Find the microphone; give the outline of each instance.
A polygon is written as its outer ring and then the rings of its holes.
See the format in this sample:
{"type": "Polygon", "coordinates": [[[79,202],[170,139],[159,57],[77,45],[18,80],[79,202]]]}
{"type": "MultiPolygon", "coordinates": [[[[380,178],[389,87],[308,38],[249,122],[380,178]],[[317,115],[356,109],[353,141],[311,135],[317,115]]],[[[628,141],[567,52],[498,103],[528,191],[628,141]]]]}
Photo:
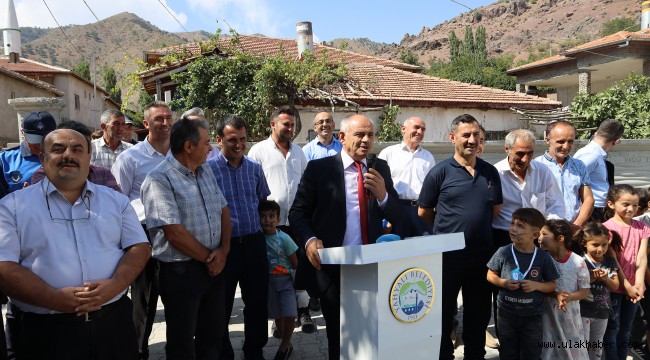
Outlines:
{"type": "MultiPolygon", "coordinates": [[[[369,153],[366,159],[368,169],[375,169],[376,159],[377,159],[377,155],[373,153],[369,153]]],[[[366,196],[369,200],[373,195],[369,189],[366,189],[366,196]]]]}

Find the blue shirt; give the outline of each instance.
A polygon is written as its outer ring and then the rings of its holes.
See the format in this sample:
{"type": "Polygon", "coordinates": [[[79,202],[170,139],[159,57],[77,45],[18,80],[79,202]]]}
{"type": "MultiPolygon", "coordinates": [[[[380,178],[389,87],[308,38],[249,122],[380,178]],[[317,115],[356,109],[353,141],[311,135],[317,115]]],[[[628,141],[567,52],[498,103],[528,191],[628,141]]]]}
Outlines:
{"type": "Polygon", "coordinates": [[[534,160],[545,165],[551,170],[561,189],[565,205],[565,214],[564,219],[570,222],[574,221],[578,215],[582,202],[579,195],[579,190],[581,187],[589,184],[589,176],[586,167],[582,161],[572,157],[567,157],[562,168],[553,157],[549,156],[548,151],[534,160]]]}
{"type": "Polygon", "coordinates": [[[209,167],[204,164],[196,169],[196,175],[172,156],[166,158],[147,175],[140,190],[146,216],[146,224],[152,240],[153,250],[153,257],[164,262],[174,262],[191,260],[191,258],[174,247],[166,238],[162,226],[180,224],[195,237],[198,242],[208,249],[213,250],[221,244],[221,216],[222,210],[227,204],[209,167]]]}
{"type": "Polygon", "coordinates": [[[316,137],[315,139],[305,145],[302,149],[304,153],[308,160],[313,160],[335,155],[342,150],[342,144],[339,140],[334,137],[329,145],[325,145],[316,137]]]}
{"type": "MultiPolygon", "coordinates": [[[[0,153],[0,164],[2,168],[2,176],[8,187],[6,191],[7,194],[23,188],[24,181],[29,183],[34,172],[41,167],[39,156],[32,154],[26,142],[22,141],[19,147],[12,148],[0,153]]],[[[0,199],[4,193],[5,189],[0,189],[0,199]]]]}
{"type": "MultiPolygon", "coordinates": [[[[464,253],[477,254],[482,255],[493,251],[492,233],[491,231],[494,206],[503,203],[501,183],[499,173],[494,166],[477,157],[473,176],[452,157],[440,162],[434,167],[425,178],[418,201],[419,207],[430,208],[436,208],[437,213],[434,222],[434,234],[445,234],[459,232],[464,232],[466,245],[464,253]]],[[[461,251],[456,253],[461,256],[461,251]]]]}
{"type": "Polygon", "coordinates": [[[275,235],[265,235],[267,250],[267,257],[269,265],[269,274],[281,275],[288,274],[292,267],[288,258],[297,251],[298,247],[292,239],[285,233],[277,229],[275,235]]]}
{"type": "Polygon", "coordinates": [[[591,142],[576,152],[574,156],[577,159],[581,160],[586,166],[590,181],[589,185],[592,191],[595,202],[593,207],[600,208],[604,208],[606,205],[606,198],[609,187],[606,165],[605,161],[607,157],[607,153],[596,142],[592,141],[591,142]]]}
{"type": "MultiPolygon", "coordinates": [[[[47,178],[38,183],[8,195],[0,201],[0,261],[14,262],[38,276],[49,285],[55,288],[82,286],[84,282],[111,279],[126,249],[136,244],[149,242],[127,197],[109,188],[87,181],[80,197],[71,204],[47,178]]],[[[21,310],[37,313],[53,313],[53,310],[36,306],[11,299],[21,310]]],[[[127,290],[123,290],[112,299],[106,299],[104,305],[120,298],[127,290]]]]}
{"type": "Polygon", "coordinates": [[[270,190],[267,184],[261,165],[244,156],[239,166],[234,168],[223,155],[220,151],[215,158],[210,159],[207,163],[211,169],[228,203],[231,216],[232,230],[232,236],[237,237],[259,232],[261,228],[258,210],[259,201],[266,198],[270,195],[270,190]]]}

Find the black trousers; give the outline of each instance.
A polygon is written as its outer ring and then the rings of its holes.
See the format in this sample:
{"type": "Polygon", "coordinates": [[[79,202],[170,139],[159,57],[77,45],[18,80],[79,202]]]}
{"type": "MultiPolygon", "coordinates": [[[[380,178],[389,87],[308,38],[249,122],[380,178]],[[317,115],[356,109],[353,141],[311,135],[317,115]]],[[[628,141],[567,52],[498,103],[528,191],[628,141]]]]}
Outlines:
{"type": "Polygon", "coordinates": [[[100,360],[133,360],[138,359],[137,343],[132,318],[132,302],[126,295],[113,303],[105,306],[100,310],[90,314],[87,322],[85,316],[77,316],[73,314],[64,314],[42,315],[30,313],[22,313],[20,320],[20,332],[17,350],[17,358],[23,360],[40,360],[44,359],[65,360],[85,360],[89,359],[100,360]]]}
{"type": "MultiPolygon", "coordinates": [[[[151,334],[155,318],[159,293],[158,276],[159,266],[157,260],[151,257],[143,270],[134,281],[131,285],[131,296],[133,303],[133,313],[132,317],[135,326],[136,336],[138,343],[138,348],[144,359],[148,358],[148,340],[151,334]]],[[[145,233],[150,242],[148,230],[143,226],[145,233]]]]}
{"type": "Polygon", "coordinates": [[[5,335],[3,318],[0,315],[0,360],[7,360],[7,349],[5,335]]]}
{"type": "Polygon", "coordinates": [[[490,253],[474,255],[467,254],[462,250],[443,254],[442,309],[442,318],[440,359],[453,359],[454,348],[450,337],[457,306],[457,297],[462,288],[463,310],[463,327],[464,359],[484,359],[485,353],[485,333],[491,317],[491,304],[492,286],[486,279],[487,269],[486,265],[491,255],[490,253]]]}
{"type": "Polygon", "coordinates": [[[336,360],[340,359],[340,265],[322,265],[321,268],[324,269],[328,267],[332,270],[328,272],[329,285],[323,290],[322,287],[319,296],[321,304],[321,308],[324,319],[326,323],[326,330],[328,345],[328,360],[336,360]]]}
{"type": "Polygon", "coordinates": [[[416,201],[418,200],[399,200],[400,206],[402,207],[404,215],[401,222],[393,225],[392,233],[400,235],[402,238],[420,236],[433,233],[432,226],[428,225],[423,219],[418,216],[418,207],[416,201]]]}
{"type": "Polygon", "coordinates": [[[167,360],[182,359],[218,359],[221,351],[222,340],[227,324],[224,308],[225,304],[225,290],[223,273],[213,278],[208,273],[205,264],[193,260],[171,263],[160,262],[160,293],[165,309],[167,343],[166,344],[166,356],[167,360]]]}
{"type": "MultiPolygon", "coordinates": [[[[266,243],[263,232],[231,238],[231,247],[224,270],[225,284],[225,310],[226,318],[230,319],[233,307],[237,284],[240,286],[242,299],[245,305],[244,312],[244,332],[245,338],[243,346],[243,352],[247,360],[254,360],[263,359],[263,349],[268,340],[268,263],[266,253],[266,243]]],[[[221,359],[230,360],[234,359],[234,351],[230,340],[228,330],[226,326],[221,353],[221,359]]]]}

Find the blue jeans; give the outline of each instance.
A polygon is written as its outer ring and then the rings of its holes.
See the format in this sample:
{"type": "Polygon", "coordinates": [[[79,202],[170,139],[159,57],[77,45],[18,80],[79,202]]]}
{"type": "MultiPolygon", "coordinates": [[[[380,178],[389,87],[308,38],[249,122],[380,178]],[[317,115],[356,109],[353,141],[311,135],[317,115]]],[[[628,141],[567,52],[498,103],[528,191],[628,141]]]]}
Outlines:
{"type": "Polygon", "coordinates": [[[541,355],[541,348],[540,344],[542,337],[542,315],[537,315],[523,316],[515,315],[501,309],[498,309],[497,315],[499,324],[499,341],[500,341],[499,354],[500,360],[539,359],[541,355]]]}
{"type": "Polygon", "coordinates": [[[612,292],[610,295],[612,303],[613,313],[609,319],[606,331],[603,338],[604,350],[605,357],[609,360],[626,359],[632,324],[639,304],[631,302],[626,295],[612,292]]]}

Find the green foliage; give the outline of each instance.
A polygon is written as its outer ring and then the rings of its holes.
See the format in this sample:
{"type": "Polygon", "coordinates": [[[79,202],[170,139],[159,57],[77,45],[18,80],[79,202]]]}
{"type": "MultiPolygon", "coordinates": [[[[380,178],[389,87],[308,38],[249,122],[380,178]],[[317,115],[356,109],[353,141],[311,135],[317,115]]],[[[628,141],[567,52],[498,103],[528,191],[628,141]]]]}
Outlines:
{"type": "Polygon", "coordinates": [[[640,30],[640,25],[637,20],[632,18],[626,17],[618,17],[604,23],[601,30],[601,36],[604,37],[616,33],[620,31],[627,31],[634,32],[640,30]]]}
{"type": "MultiPolygon", "coordinates": [[[[595,94],[580,94],[573,99],[572,106],[572,114],[586,118],[587,123],[579,125],[583,127],[596,127],[605,119],[617,119],[625,125],[625,138],[632,139],[650,138],[650,94],[649,77],[638,75],[632,73],[625,79],[602,91],[595,94]]],[[[588,138],[589,134],[582,134],[581,138],[588,138]]]]}
{"type": "Polygon", "coordinates": [[[110,98],[114,100],[115,102],[120,103],[122,102],[121,95],[121,90],[117,84],[117,77],[114,68],[106,65],[101,68],[101,72],[103,80],[105,90],[108,91],[110,98]]]}
{"type": "Polygon", "coordinates": [[[399,141],[402,139],[401,126],[397,121],[397,116],[400,110],[399,105],[390,106],[388,105],[383,107],[383,114],[379,116],[380,123],[379,126],[379,130],[377,134],[378,139],[383,142],[394,141],[399,141]]]}
{"type": "MultiPolygon", "coordinates": [[[[303,54],[303,61],[294,61],[282,51],[279,55],[265,57],[249,55],[238,50],[234,46],[230,49],[221,49],[228,56],[212,55],[199,57],[187,65],[186,71],[171,75],[172,79],[177,82],[176,92],[177,96],[171,105],[180,108],[188,108],[194,106],[201,106],[212,114],[212,119],[217,119],[226,114],[238,114],[248,123],[249,138],[254,140],[263,138],[267,135],[269,115],[274,105],[287,104],[292,105],[309,97],[318,96],[320,88],[345,80],[347,70],[341,63],[333,65],[324,52],[316,56],[308,52],[303,54]]],[[[230,43],[235,45],[238,39],[235,33],[230,43]]]]}
{"type": "Polygon", "coordinates": [[[418,58],[412,51],[408,50],[406,51],[401,52],[400,57],[400,61],[404,63],[412,65],[418,66],[422,65],[419,62],[418,58]]]}
{"type": "Polygon", "coordinates": [[[83,60],[73,67],[72,71],[76,74],[85,79],[91,82],[91,78],[89,65],[87,61],[83,60]]]}
{"type": "Polygon", "coordinates": [[[487,35],[484,27],[478,27],[475,36],[472,32],[471,28],[467,26],[465,34],[465,40],[460,42],[453,31],[449,34],[450,56],[451,61],[447,63],[440,61],[430,63],[430,67],[427,74],[434,76],[469,83],[509,90],[514,90],[516,86],[515,77],[506,75],[505,72],[512,64],[513,56],[509,55],[493,58],[488,58],[486,42],[487,35]]]}

